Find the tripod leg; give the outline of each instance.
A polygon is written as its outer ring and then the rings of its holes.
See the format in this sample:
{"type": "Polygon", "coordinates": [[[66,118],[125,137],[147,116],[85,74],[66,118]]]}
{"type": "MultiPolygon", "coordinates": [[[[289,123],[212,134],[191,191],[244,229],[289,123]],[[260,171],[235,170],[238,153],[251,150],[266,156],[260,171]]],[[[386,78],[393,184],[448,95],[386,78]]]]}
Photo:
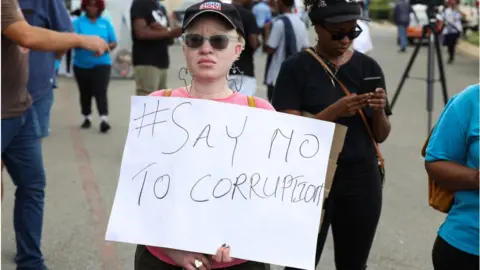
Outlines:
{"type": "Polygon", "coordinates": [[[431,28],[431,33],[429,37],[428,51],[427,60],[427,103],[428,121],[427,132],[430,132],[432,124],[432,116],[434,96],[435,70],[435,54],[434,50],[435,42],[435,36],[433,29],[435,29],[431,28]]]}
{"type": "MultiPolygon", "coordinates": [[[[422,45],[421,42],[417,43],[417,44],[411,57],[403,74],[399,84],[392,100],[390,106],[393,110],[394,104],[395,104],[398,97],[408,75],[412,67],[418,53],[422,45]]],[[[423,27],[422,31],[422,35],[420,41],[424,40],[426,36],[427,32],[427,28],[423,27]]]]}
{"type": "Polygon", "coordinates": [[[435,31],[435,37],[434,35],[435,41],[435,48],[437,56],[438,65],[440,76],[440,83],[441,83],[443,98],[445,106],[446,105],[448,101],[448,94],[446,82],[446,78],[444,68],[442,54],[439,38],[439,33],[435,31]]]}

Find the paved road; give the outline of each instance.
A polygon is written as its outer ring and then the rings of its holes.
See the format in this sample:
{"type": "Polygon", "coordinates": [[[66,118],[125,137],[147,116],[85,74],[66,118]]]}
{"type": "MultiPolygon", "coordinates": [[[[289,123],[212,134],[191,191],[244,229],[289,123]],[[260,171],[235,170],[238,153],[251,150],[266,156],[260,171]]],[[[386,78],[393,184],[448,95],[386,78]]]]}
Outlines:
{"type": "MultiPolygon", "coordinates": [[[[104,233],[115,192],[128,121],[129,96],[133,93],[134,85],[132,81],[118,80],[112,81],[109,92],[113,130],[107,135],[99,134],[96,128],[86,131],[78,129],[81,119],[79,112],[77,88],[71,79],[61,79],[52,114],[52,132],[50,137],[44,141],[44,161],[48,178],[43,248],[46,261],[52,270],[101,270],[133,269],[134,246],[127,244],[113,244],[104,242],[104,233]]],[[[430,209],[426,203],[426,179],[420,150],[426,135],[426,113],[425,109],[426,83],[409,79],[403,89],[391,119],[393,126],[392,135],[382,147],[387,163],[387,184],[385,188],[383,211],[376,240],[370,258],[369,269],[386,270],[416,270],[431,269],[430,252],[435,233],[444,217],[430,209]]],[[[372,55],[379,61],[385,73],[390,97],[395,88],[411,54],[397,54],[394,42],[395,30],[387,27],[374,27],[373,31],[375,49],[372,55]]],[[[5,176],[5,195],[2,208],[2,270],[14,270],[13,258],[15,251],[12,223],[12,215],[14,192],[10,179],[5,176]]],[[[478,59],[470,59],[459,55],[455,65],[446,66],[449,95],[455,94],[467,85],[478,81],[478,59]]],[[[183,84],[176,78],[183,61],[181,49],[175,46],[170,50],[174,59],[169,74],[169,86],[178,86],[183,84]]],[[[421,52],[412,70],[412,74],[423,77],[426,73],[426,49],[421,52]]],[[[332,244],[330,238],[319,269],[334,269],[333,262],[332,244]]],[[[435,120],[443,107],[438,84],[435,89],[435,120]]],[[[257,74],[263,76],[264,57],[256,57],[257,74]]],[[[265,87],[259,86],[259,96],[265,96],[265,87]]],[[[312,33],[311,41],[315,40],[312,33]]]]}

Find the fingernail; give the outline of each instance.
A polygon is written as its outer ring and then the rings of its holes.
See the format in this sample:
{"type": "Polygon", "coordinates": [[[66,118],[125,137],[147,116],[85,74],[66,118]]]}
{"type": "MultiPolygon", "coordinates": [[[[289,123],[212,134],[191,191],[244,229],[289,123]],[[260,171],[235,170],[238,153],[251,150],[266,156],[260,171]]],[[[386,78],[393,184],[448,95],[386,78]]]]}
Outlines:
{"type": "Polygon", "coordinates": [[[228,246],[227,244],[226,248],[230,248],[229,244],[228,246]]]}
{"type": "Polygon", "coordinates": [[[226,247],[227,245],[225,243],[221,246],[223,247],[226,247]]]}

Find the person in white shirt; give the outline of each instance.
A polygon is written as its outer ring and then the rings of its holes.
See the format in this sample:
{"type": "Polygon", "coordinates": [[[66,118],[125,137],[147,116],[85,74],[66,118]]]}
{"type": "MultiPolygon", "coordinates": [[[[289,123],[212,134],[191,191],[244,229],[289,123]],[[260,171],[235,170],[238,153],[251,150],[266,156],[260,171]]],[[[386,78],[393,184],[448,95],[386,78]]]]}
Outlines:
{"type": "Polygon", "coordinates": [[[265,84],[267,85],[267,91],[268,99],[271,100],[274,90],[275,83],[283,61],[291,55],[309,47],[308,34],[305,24],[297,14],[292,13],[294,5],[294,0],[278,0],[277,3],[279,12],[282,15],[275,17],[267,42],[267,52],[271,58],[267,68],[265,84]],[[295,48],[291,48],[291,46],[294,41],[295,48]]]}
{"type": "Polygon", "coordinates": [[[462,19],[462,15],[458,9],[458,0],[448,0],[447,4],[447,8],[443,11],[443,17],[445,26],[443,30],[444,40],[444,45],[448,48],[448,52],[449,56],[448,63],[449,64],[453,63],[455,55],[455,51],[458,40],[462,31],[462,25],[461,21],[462,19]]]}

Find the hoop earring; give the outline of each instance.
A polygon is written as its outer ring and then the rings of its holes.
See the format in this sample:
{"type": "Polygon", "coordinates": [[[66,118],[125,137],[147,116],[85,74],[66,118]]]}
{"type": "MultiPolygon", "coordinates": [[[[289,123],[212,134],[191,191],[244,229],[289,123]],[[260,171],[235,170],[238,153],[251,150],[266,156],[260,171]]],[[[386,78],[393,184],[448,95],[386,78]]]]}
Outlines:
{"type": "Polygon", "coordinates": [[[232,82],[234,85],[236,92],[240,92],[241,89],[243,84],[243,73],[234,63],[230,69],[234,76],[235,75],[240,75],[240,85],[238,88],[237,83],[234,79],[230,79],[229,77],[229,74],[227,74],[227,80],[228,82],[232,82]]]}
{"type": "Polygon", "coordinates": [[[185,88],[187,92],[189,92],[188,89],[188,85],[186,77],[188,76],[189,72],[188,68],[184,66],[179,70],[178,77],[178,78],[184,82],[185,88]]]}

